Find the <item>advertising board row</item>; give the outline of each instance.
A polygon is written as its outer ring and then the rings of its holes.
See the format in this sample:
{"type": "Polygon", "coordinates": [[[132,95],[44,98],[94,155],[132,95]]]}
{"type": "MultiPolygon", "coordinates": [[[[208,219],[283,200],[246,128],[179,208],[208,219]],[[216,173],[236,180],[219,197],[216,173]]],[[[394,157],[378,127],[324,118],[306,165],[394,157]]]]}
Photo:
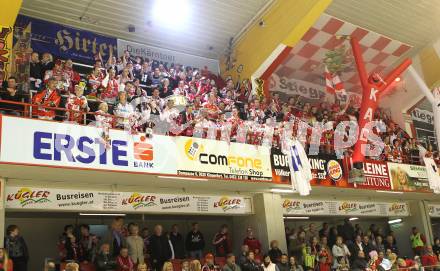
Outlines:
{"type": "Polygon", "coordinates": [[[58,58],[65,60],[70,58],[74,61],[87,64],[94,64],[95,58],[99,53],[106,62],[110,54],[114,56],[122,56],[125,50],[129,51],[133,57],[138,56],[170,67],[175,64],[180,64],[197,68],[202,69],[206,68],[215,74],[219,74],[219,64],[218,60],[191,55],[171,50],[164,49],[105,36],[92,32],[75,28],[42,20],[22,15],[18,15],[15,25],[16,29],[24,29],[30,27],[31,31],[31,46],[33,51],[41,53],[47,52],[58,58]]]}
{"type": "Polygon", "coordinates": [[[307,200],[297,199],[293,200],[289,199],[284,199],[282,205],[284,215],[295,215],[318,216],[322,215],[345,216],[380,216],[384,217],[403,216],[409,216],[410,213],[408,204],[403,202],[395,202],[391,203],[347,201],[315,200],[307,200]]]}
{"type": "MultiPolygon", "coordinates": [[[[406,192],[414,191],[421,192],[431,192],[429,185],[426,169],[424,166],[395,163],[372,160],[365,161],[363,167],[365,181],[362,183],[351,183],[348,179],[348,171],[344,165],[343,161],[331,155],[308,155],[314,178],[311,182],[312,185],[319,186],[366,189],[379,190],[390,190],[406,192]]],[[[290,173],[286,158],[279,149],[271,149],[271,161],[273,181],[277,183],[286,184],[290,184],[290,173]]]]}
{"type": "MultiPolygon", "coordinates": [[[[3,116],[1,122],[0,162],[17,164],[127,172],[176,175],[186,177],[206,178],[263,182],[286,184],[290,183],[290,173],[286,158],[279,150],[260,146],[197,138],[155,135],[150,138],[140,135],[131,135],[128,131],[114,130],[109,131],[110,142],[104,142],[102,138],[102,129],[92,126],[83,126],[67,123],[59,123],[3,116]]],[[[342,161],[327,155],[311,156],[309,158],[314,178],[311,185],[384,190],[413,191],[429,191],[427,176],[425,167],[420,166],[372,161],[364,162],[365,183],[355,184],[349,182],[342,161]]]]}
{"type": "Polygon", "coordinates": [[[252,202],[251,198],[231,196],[180,195],[163,194],[136,192],[121,192],[74,190],[28,187],[6,187],[6,209],[13,209],[53,210],[64,211],[99,211],[126,212],[161,213],[198,213],[221,214],[247,214],[252,213],[252,202]]]}

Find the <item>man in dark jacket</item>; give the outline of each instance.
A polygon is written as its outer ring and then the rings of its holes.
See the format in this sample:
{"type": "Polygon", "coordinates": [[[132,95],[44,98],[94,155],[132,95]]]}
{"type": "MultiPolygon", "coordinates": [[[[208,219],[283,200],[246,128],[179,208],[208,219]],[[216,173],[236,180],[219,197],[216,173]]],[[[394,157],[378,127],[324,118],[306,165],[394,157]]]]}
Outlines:
{"type": "Polygon", "coordinates": [[[199,224],[196,222],[192,224],[192,230],[187,234],[186,241],[186,248],[190,258],[196,259],[200,259],[202,258],[203,250],[205,246],[205,242],[203,234],[199,231],[199,224]]]}
{"type": "Polygon", "coordinates": [[[251,251],[250,250],[247,254],[247,260],[243,265],[241,268],[242,268],[242,271],[262,271],[262,266],[255,261],[255,256],[253,252],[251,251]]]}
{"type": "Polygon", "coordinates": [[[178,225],[176,224],[175,223],[172,227],[170,235],[170,240],[173,246],[175,259],[183,259],[185,258],[184,245],[184,241],[183,237],[178,231],[178,225]]]}
{"type": "Polygon", "coordinates": [[[365,254],[363,251],[359,251],[356,258],[353,262],[351,268],[351,270],[356,271],[362,271],[366,269],[368,264],[366,259],[365,258],[365,254]]]}
{"type": "Polygon", "coordinates": [[[355,236],[355,231],[353,226],[348,218],[346,218],[344,219],[344,223],[339,231],[339,229],[338,228],[338,232],[340,232],[343,238],[343,240],[345,240],[347,245],[349,245],[352,243],[353,239],[355,236]]]}
{"type": "Polygon", "coordinates": [[[281,256],[280,261],[281,262],[277,263],[277,268],[278,266],[279,271],[288,271],[290,270],[289,261],[288,263],[288,258],[287,254],[283,253],[281,256]]]}
{"type": "Polygon", "coordinates": [[[110,254],[110,245],[106,243],[104,243],[101,247],[101,252],[97,255],[96,260],[96,270],[99,271],[111,271],[115,270],[117,265],[116,262],[115,258],[110,254]]]}
{"type": "Polygon", "coordinates": [[[7,228],[7,235],[5,238],[5,248],[8,253],[9,257],[13,262],[13,271],[27,271],[27,265],[29,257],[28,250],[26,243],[22,236],[20,236],[19,229],[18,225],[9,225],[7,228]]]}
{"type": "Polygon", "coordinates": [[[161,271],[163,265],[165,261],[167,261],[172,257],[172,253],[168,239],[163,233],[163,229],[161,225],[156,225],[154,229],[154,235],[152,235],[150,239],[149,252],[151,259],[153,270],[157,271],[161,271]]]}

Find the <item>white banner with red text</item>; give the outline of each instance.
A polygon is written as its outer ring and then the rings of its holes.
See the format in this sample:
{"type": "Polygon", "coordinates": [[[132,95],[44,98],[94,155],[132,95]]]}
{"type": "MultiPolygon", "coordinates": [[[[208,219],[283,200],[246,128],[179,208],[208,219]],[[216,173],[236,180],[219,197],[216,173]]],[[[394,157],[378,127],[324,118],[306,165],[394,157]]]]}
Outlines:
{"type": "Polygon", "coordinates": [[[62,211],[78,211],[85,212],[90,211],[115,212],[170,213],[191,213],[198,214],[202,213],[211,214],[248,214],[252,213],[252,202],[251,198],[231,196],[189,195],[145,193],[146,192],[123,192],[95,191],[67,189],[37,188],[33,187],[6,187],[6,209],[24,209],[62,211]]]}
{"type": "Polygon", "coordinates": [[[283,199],[282,206],[284,215],[326,216],[379,216],[383,217],[406,216],[410,215],[409,207],[407,203],[403,202],[369,202],[347,201],[317,200],[287,199],[283,199]]]}

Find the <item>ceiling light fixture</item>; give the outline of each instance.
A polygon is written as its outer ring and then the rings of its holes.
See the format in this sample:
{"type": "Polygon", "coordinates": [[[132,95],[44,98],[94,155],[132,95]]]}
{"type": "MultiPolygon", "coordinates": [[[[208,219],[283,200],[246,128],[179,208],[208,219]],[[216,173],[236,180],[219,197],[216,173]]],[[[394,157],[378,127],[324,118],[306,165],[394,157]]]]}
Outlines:
{"type": "Polygon", "coordinates": [[[274,193],[294,193],[297,192],[291,189],[286,189],[276,188],[272,188],[270,191],[274,193]]]}
{"type": "Polygon", "coordinates": [[[390,191],[380,190],[376,190],[376,192],[381,193],[397,194],[403,194],[403,192],[395,191],[390,191]]]}
{"type": "Polygon", "coordinates": [[[158,178],[169,179],[176,179],[187,180],[204,181],[208,181],[208,179],[203,178],[199,178],[185,177],[169,176],[157,176],[158,178]]]}
{"type": "Polygon", "coordinates": [[[156,0],[153,7],[152,12],[154,20],[157,24],[156,25],[162,26],[175,29],[181,29],[187,25],[188,18],[190,17],[190,6],[187,0],[156,0]]]}
{"type": "Polygon", "coordinates": [[[288,217],[284,217],[284,219],[300,220],[306,220],[311,218],[309,217],[302,217],[294,216],[290,216],[288,217]]]}
{"type": "Polygon", "coordinates": [[[352,221],[360,219],[357,217],[351,217],[353,218],[349,218],[349,221],[352,221]]]}
{"type": "Polygon", "coordinates": [[[398,82],[402,80],[400,79],[402,78],[398,77],[396,79],[395,77],[395,82],[398,82]]]}
{"type": "Polygon", "coordinates": [[[79,213],[80,216],[113,216],[117,217],[122,216],[126,216],[126,214],[118,213],[79,213]]]}
{"type": "Polygon", "coordinates": [[[398,218],[400,219],[389,220],[388,223],[389,224],[394,224],[402,222],[402,219],[398,218]]]}

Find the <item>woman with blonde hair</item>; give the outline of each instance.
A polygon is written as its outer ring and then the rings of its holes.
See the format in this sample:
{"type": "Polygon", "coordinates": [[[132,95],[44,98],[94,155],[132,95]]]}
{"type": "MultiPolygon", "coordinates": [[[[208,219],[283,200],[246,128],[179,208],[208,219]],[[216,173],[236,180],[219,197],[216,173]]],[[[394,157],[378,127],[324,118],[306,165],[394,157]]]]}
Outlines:
{"type": "Polygon", "coordinates": [[[67,265],[66,263],[65,271],[79,271],[79,265],[76,263],[68,263],[67,265]]]}
{"type": "Polygon", "coordinates": [[[137,269],[137,271],[146,271],[148,270],[147,265],[146,263],[141,263],[143,264],[138,264],[137,269]]]}
{"type": "Polygon", "coordinates": [[[193,260],[192,262],[191,260],[190,267],[190,271],[201,271],[201,264],[199,260],[193,260]]]}
{"type": "Polygon", "coordinates": [[[174,270],[173,265],[171,262],[167,261],[166,261],[163,266],[162,269],[162,271],[172,271],[174,270]]]}
{"type": "Polygon", "coordinates": [[[12,271],[13,269],[13,263],[11,259],[9,259],[7,251],[3,248],[1,248],[0,251],[0,270],[8,271],[12,271]]]}

